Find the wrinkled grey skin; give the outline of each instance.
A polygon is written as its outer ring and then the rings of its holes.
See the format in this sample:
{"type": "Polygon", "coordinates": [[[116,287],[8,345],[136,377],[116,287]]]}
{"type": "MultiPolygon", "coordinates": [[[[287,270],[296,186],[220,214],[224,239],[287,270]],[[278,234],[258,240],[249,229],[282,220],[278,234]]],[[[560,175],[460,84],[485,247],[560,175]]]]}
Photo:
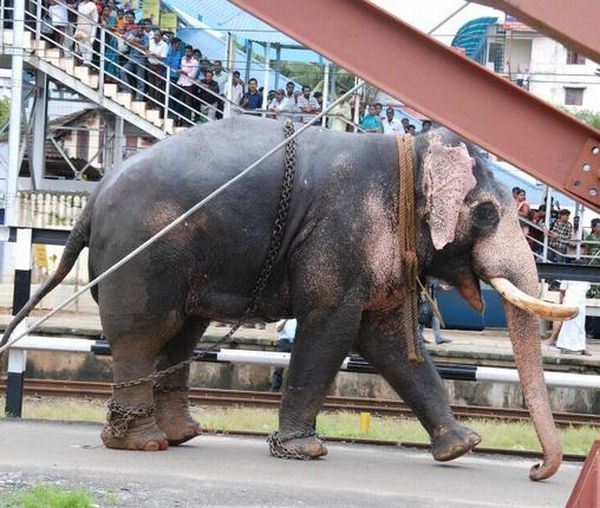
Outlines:
{"type": "MultiPolygon", "coordinates": [[[[395,137],[338,133],[312,128],[299,138],[295,187],[281,251],[256,317],[267,321],[296,316],[299,324],[280,413],[280,433],[287,446],[304,455],[315,457],[326,454],[325,446],[315,437],[297,437],[310,432],[328,388],[348,352],[353,349],[366,357],[410,406],[431,437],[433,456],[446,461],[464,453],[480,442],[476,433],[455,423],[443,385],[426,351],[422,365],[408,364],[402,320],[406,310],[398,247],[398,155],[395,137]]],[[[137,378],[187,359],[211,320],[236,320],[245,308],[267,252],[280,193],[283,165],[282,154],[276,155],[102,283],[92,292],[99,306],[103,329],[113,351],[115,382],[137,378]]],[[[284,139],[281,122],[251,118],[235,118],[195,128],[157,144],[128,160],[121,172],[109,175],[98,187],[73,232],[57,273],[16,318],[9,331],[34,305],[67,274],[82,247],[90,245],[90,278],[98,275],[284,139]]],[[[480,279],[503,276],[528,293],[537,293],[537,278],[532,256],[519,229],[513,201],[478,160],[473,170],[477,183],[462,203],[456,237],[440,251],[434,250],[427,220],[421,166],[430,138],[417,137],[414,143],[416,220],[419,262],[422,276],[433,275],[459,287],[477,309],[480,279]]],[[[161,390],[151,384],[115,390],[114,399],[126,408],[142,408],[157,404],[157,415],[136,418],[125,438],[117,439],[105,428],[103,438],[108,447],[155,450],[193,438],[201,430],[188,414],[185,392],[188,368],[159,381],[161,390]]],[[[531,474],[535,480],[549,476],[559,467],[560,454],[542,375],[536,319],[507,304],[509,325],[528,404],[546,454],[544,465],[531,474]]],[[[447,145],[456,146],[463,142],[447,131],[437,131],[447,145]]]]}

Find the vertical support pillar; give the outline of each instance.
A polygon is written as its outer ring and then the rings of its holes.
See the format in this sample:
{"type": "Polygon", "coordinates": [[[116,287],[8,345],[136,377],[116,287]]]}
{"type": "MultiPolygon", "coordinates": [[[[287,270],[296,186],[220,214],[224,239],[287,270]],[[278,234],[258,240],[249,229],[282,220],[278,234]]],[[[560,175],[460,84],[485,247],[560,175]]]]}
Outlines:
{"type": "Polygon", "coordinates": [[[246,63],[245,82],[246,86],[251,76],[251,69],[252,51],[253,43],[251,40],[247,40],[246,43],[246,63]]]}
{"type": "MultiPolygon", "coordinates": [[[[12,313],[14,317],[29,299],[31,286],[32,238],[32,229],[17,229],[15,265],[15,276],[13,290],[13,298],[12,313]]],[[[5,410],[6,416],[20,417],[22,413],[23,386],[26,366],[26,351],[11,348],[9,352],[5,410]]],[[[27,321],[23,320],[13,333],[17,334],[27,327],[27,321]]]]}
{"type": "Polygon", "coordinates": [[[235,62],[235,42],[234,35],[230,32],[227,33],[226,48],[226,58],[225,56],[226,67],[228,71],[228,78],[226,88],[226,101],[224,101],[224,118],[230,117],[232,113],[231,107],[233,75],[235,62]]]}
{"type": "MultiPolygon", "coordinates": [[[[360,104],[363,91],[362,89],[358,89],[354,95],[354,107],[353,120],[355,124],[359,124],[360,118],[360,104]]],[[[362,81],[360,78],[355,77],[355,86],[362,81]]],[[[354,126],[354,132],[358,134],[358,130],[354,126]]]]}
{"type": "MultiPolygon", "coordinates": [[[[11,96],[8,141],[8,162],[5,192],[5,202],[4,225],[14,225],[16,218],[16,200],[18,176],[20,168],[22,108],[23,92],[23,50],[13,51],[11,73],[11,96]]],[[[13,4],[14,8],[12,12],[13,28],[13,48],[22,48],[24,37],[25,0],[15,0],[13,4]]],[[[13,246],[8,242],[2,243],[0,263],[1,271],[0,277],[4,281],[9,280],[12,267],[12,259],[13,246]]]]}
{"type": "Polygon", "coordinates": [[[281,56],[281,45],[277,43],[276,47],[276,51],[275,72],[275,76],[274,89],[277,90],[280,88],[279,85],[280,76],[281,56]]]}
{"type": "Polygon", "coordinates": [[[332,63],[330,63],[330,88],[329,92],[330,98],[331,96],[334,101],[338,97],[337,92],[337,83],[336,85],[337,77],[337,68],[336,64],[332,63]]]}
{"type": "Polygon", "coordinates": [[[123,161],[123,150],[125,137],[124,130],[124,119],[116,114],[115,119],[115,125],[113,143],[113,169],[117,171],[121,169],[123,161]]]}
{"type": "MultiPolygon", "coordinates": [[[[21,137],[23,86],[23,51],[17,49],[12,56],[12,64],[10,113],[8,153],[8,170],[6,186],[6,199],[5,224],[14,226],[15,212],[15,205],[19,168],[21,137]]],[[[24,34],[25,0],[15,0],[14,7],[14,26],[13,35],[15,48],[23,48],[24,34]]]]}
{"type": "MultiPolygon", "coordinates": [[[[323,88],[322,105],[322,110],[326,109],[328,104],[329,90],[330,67],[330,63],[325,63],[324,68],[323,88]]],[[[321,123],[322,127],[326,127],[327,121],[327,117],[323,116],[321,123]]]]}
{"type": "MultiPolygon", "coordinates": [[[[261,109],[266,110],[268,107],[268,98],[270,71],[270,51],[271,47],[270,42],[265,43],[264,61],[264,69],[263,92],[263,100],[262,104],[261,109]]],[[[264,112],[262,116],[265,116],[264,112]]]]}
{"type": "Polygon", "coordinates": [[[36,101],[34,101],[34,109],[32,113],[33,123],[32,150],[32,156],[30,162],[30,170],[33,187],[36,191],[41,188],[41,183],[44,177],[45,171],[45,156],[46,128],[48,93],[48,82],[47,75],[40,71],[36,71],[36,87],[38,95],[36,101]]]}
{"type": "MultiPolygon", "coordinates": [[[[552,189],[547,185],[546,205],[546,209],[545,220],[544,226],[547,231],[550,229],[550,223],[552,208],[552,189]]],[[[544,262],[548,262],[548,236],[544,235],[543,252],[542,256],[544,262]]]]}

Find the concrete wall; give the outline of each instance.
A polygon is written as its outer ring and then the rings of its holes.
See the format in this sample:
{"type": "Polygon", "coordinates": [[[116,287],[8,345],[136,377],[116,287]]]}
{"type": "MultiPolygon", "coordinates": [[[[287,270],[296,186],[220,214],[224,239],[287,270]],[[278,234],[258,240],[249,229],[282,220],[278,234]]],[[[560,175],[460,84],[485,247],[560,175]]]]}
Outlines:
{"type": "MultiPolygon", "coordinates": [[[[28,352],[27,376],[32,377],[69,380],[102,381],[111,381],[111,358],[95,357],[93,354],[28,352]]],[[[212,388],[265,391],[269,389],[272,367],[252,365],[232,365],[205,363],[197,363],[192,366],[190,378],[192,386],[212,388]]],[[[489,406],[503,408],[525,408],[520,386],[513,384],[486,382],[452,381],[444,380],[451,404],[489,406]]],[[[398,398],[389,385],[379,375],[339,372],[330,390],[330,395],[390,399],[398,398]]],[[[549,390],[553,411],[600,414],[600,391],[589,389],[553,388],[549,390]]]]}
{"type": "Polygon", "coordinates": [[[582,106],[567,106],[574,111],[585,109],[600,112],[600,76],[596,76],[595,71],[600,65],[586,58],[585,64],[576,65],[567,63],[567,48],[547,37],[533,36],[529,80],[529,89],[531,93],[557,106],[565,106],[565,87],[584,88],[582,106]]]}

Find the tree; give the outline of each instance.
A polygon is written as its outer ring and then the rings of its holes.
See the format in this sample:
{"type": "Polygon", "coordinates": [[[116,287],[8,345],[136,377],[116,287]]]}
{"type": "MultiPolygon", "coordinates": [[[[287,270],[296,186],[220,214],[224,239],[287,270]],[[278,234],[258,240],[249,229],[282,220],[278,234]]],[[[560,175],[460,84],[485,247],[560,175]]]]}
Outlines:
{"type": "Polygon", "coordinates": [[[600,130],[600,113],[595,112],[590,110],[583,110],[575,112],[570,112],[581,121],[595,128],[596,129],[600,130]]]}
{"type": "Polygon", "coordinates": [[[1,99],[0,100],[0,128],[1,128],[8,122],[10,114],[10,103],[9,98],[5,97],[1,99]]]}

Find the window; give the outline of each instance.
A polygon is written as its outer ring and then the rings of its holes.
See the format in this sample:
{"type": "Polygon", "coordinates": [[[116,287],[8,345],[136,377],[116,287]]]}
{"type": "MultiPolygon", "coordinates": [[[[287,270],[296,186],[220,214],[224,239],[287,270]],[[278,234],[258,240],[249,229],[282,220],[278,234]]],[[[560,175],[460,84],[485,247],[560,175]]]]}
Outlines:
{"type": "Polygon", "coordinates": [[[76,133],[77,140],[76,149],[77,158],[88,162],[89,156],[89,131],[85,130],[77,130],[76,133]]]}
{"type": "Polygon", "coordinates": [[[565,87],[565,105],[581,106],[583,103],[584,88],[565,87]]]}
{"type": "Polygon", "coordinates": [[[567,61],[566,63],[570,65],[583,65],[587,62],[586,61],[585,57],[572,50],[567,49],[567,61]]]}

